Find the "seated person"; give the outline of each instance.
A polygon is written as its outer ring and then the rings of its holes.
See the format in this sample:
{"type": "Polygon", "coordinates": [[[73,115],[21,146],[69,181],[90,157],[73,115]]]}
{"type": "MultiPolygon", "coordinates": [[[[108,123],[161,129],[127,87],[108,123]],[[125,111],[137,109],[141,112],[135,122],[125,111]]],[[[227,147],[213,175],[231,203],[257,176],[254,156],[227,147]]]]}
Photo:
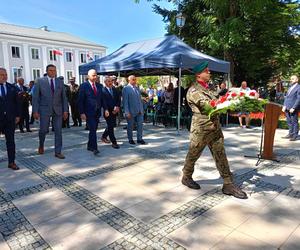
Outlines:
{"type": "MultiPolygon", "coordinates": [[[[239,123],[241,128],[245,127],[243,125],[243,117],[245,117],[246,124],[246,128],[250,128],[250,116],[249,112],[239,112],[238,115],[239,123]]],[[[244,92],[245,93],[250,91],[251,90],[248,86],[247,88],[247,83],[248,82],[244,81],[241,83],[240,92],[244,92]]]]}

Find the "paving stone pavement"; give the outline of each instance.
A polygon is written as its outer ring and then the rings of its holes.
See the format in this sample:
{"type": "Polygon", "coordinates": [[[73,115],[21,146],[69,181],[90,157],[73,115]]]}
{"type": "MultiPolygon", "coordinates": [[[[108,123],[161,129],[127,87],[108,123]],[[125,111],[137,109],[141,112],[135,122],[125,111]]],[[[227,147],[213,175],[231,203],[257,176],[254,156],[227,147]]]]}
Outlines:
{"type": "MultiPolygon", "coordinates": [[[[118,151],[108,145],[99,143],[100,157],[96,157],[86,150],[87,132],[79,128],[64,129],[63,133],[65,161],[53,158],[53,133],[47,135],[45,155],[39,156],[36,152],[38,137],[37,131],[23,135],[16,132],[17,154],[17,163],[22,169],[13,173],[7,168],[5,143],[2,137],[0,145],[0,249],[167,249],[300,249],[300,217],[295,211],[300,208],[300,158],[299,141],[291,143],[280,138],[286,131],[277,129],[275,141],[275,152],[280,162],[263,161],[258,167],[254,166],[258,159],[244,158],[244,155],[254,155],[258,152],[260,128],[246,130],[235,127],[224,128],[226,150],[236,183],[244,188],[250,196],[248,200],[239,200],[223,195],[221,191],[220,179],[209,151],[205,150],[196,165],[194,176],[203,189],[199,191],[191,190],[180,184],[181,170],[188,147],[188,131],[181,131],[178,135],[177,131],[145,124],[144,138],[149,144],[133,146],[127,143],[126,132],[121,126],[116,129],[116,136],[121,146],[118,151]],[[286,233],[280,233],[284,228],[286,233]]],[[[104,130],[101,124],[98,135],[104,130]]]]}

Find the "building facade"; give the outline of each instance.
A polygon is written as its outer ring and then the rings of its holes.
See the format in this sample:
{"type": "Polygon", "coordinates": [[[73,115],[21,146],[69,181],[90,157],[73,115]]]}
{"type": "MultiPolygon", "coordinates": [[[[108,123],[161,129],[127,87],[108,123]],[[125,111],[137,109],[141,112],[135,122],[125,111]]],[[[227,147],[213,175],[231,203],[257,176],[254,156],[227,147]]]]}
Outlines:
{"type": "Polygon", "coordinates": [[[24,77],[26,85],[30,81],[43,76],[48,64],[54,64],[57,68],[57,74],[64,77],[66,82],[71,76],[75,76],[77,84],[84,82],[84,76],[80,76],[78,69],[79,65],[98,59],[106,55],[106,47],[82,39],[67,33],[51,31],[45,26],[41,28],[32,28],[8,24],[0,23],[0,67],[4,67],[7,71],[8,75],[8,81],[12,83],[16,82],[17,77],[24,77]]]}

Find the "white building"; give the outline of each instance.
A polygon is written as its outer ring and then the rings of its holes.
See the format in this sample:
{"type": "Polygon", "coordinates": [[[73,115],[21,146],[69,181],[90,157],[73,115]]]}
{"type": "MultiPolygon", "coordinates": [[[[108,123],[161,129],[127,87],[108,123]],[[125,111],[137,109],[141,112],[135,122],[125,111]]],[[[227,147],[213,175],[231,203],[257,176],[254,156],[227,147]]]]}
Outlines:
{"type": "Polygon", "coordinates": [[[4,67],[7,71],[8,75],[8,82],[15,83],[17,77],[24,77],[26,85],[30,81],[42,76],[45,72],[46,66],[49,64],[56,64],[58,76],[63,76],[66,82],[71,76],[75,76],[78,84],[83,81],[83,76],[79,76],[78,66],[85,63],[99,58],[105,56],[106,52],[106,47],[82,39],[64,32],[57,32],[48,30],[46,26],[39,28],[32,28],[8,24],[0,23],[0,67],[4,67]]]}

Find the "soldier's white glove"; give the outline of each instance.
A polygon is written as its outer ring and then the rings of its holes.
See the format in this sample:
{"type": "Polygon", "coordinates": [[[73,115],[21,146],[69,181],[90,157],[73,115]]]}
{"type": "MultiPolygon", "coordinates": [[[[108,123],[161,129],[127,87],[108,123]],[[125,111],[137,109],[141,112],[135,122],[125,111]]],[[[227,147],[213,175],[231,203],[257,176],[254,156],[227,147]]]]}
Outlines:
{"type": "Polygon", "coordinates": [[[286,111],[286,107],[284,105],[282,108],[282,112],[285,112],[286,111]]]}
{"type": "Polygon", "coordinates": [[[288,111],[291,113],[292,113],[296,110],[293,108],[292,108],[288,111]]]}

